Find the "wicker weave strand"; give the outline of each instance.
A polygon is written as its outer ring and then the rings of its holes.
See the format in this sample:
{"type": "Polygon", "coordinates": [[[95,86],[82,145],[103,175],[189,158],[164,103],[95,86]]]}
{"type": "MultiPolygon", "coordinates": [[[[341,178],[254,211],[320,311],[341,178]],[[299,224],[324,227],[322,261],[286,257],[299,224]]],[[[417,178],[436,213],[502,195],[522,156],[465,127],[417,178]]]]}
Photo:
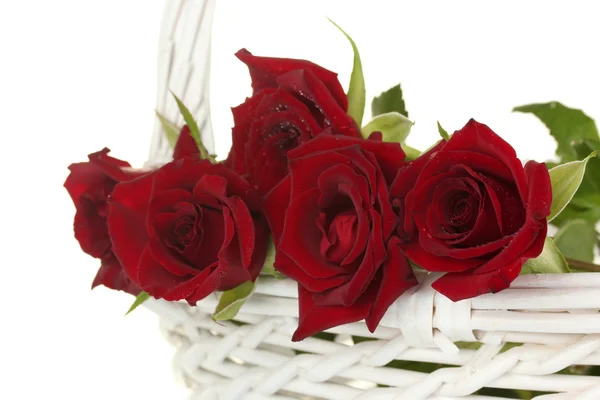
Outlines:
{"type": "Polygon", "coordinates": [[[171,342],[178,347],[175,364],[177,372],[194,391],[192,399],[252,399],[273,398],[378,399],[491,398],[469,396],[483,387],[519,389],[563,393],[558,395],[537,397],[543,399],[599,398],[600,377],[555,374],[574,365],[587,366],[600,365],[600,327],[598,323],[600,304],[600,287],[575,290],[563,288],[579,281],[562,282],[562,288],[553,278],[519,277],[511,289],[495,295],[487,295],[465,302],[453,303],[431,290],[429,284],[436,276],[419,276],[423,283],[416,289],[404,294],[390,309],[375,334],[369,333],[361,322],[330,329],[336,335],[336,342],[311,337],[296,343],[289,340],[298,322],[287,302],[297,305],[291,290],[293,282],[262,279],[258,286],[259,292],[245,306],[234,322],[216,323],[209,316],[217,301],[216,296],[208,297],[193,308],[185,304],[152,300],[146,305],[162,316],[162,329],[171,342]],[[392,360],[428,362],[447,365],[429,374],[386,366],[392,360]],[[452,341],[469,339],[483,343],[479,349],[459,348],[452,341]],[[506,319],[507,313],[522,314],[530,320],[528,331],[520,331],[520,318],[506,319]],[[553,317],[572,318],[576,326],[562,327],[549,324],[553,317]],[[352,344],[351,336],[375,339],[352,344]],[[523,343],[506,351],[502,350],[506,342],[523,343]],[[549,303],[540,311],[539,296],[549,303]],[[519,305],[512,299],[522,297],[529,300],[519,305]],[[569,304],[569,309],[556,310],[557,304],[569,304]],[[457,318],[444,319],[449,309],[457,318]],[[502,304],[519,306],[514,309],[503,308],[502,304]],[[477,329],[486,326],[506,329],[477,329]],[[581,290],[589,297],[581,298],[581,290]]]}

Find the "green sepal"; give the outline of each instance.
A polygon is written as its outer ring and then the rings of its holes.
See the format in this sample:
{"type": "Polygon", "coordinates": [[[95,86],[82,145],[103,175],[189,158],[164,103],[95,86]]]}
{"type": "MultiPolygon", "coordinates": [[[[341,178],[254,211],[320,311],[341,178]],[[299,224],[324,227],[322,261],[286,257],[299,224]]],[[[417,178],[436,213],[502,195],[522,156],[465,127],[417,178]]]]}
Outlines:
{"type": "Polygon", "coordinates": [[[254,291],[255,287],[255,282],[247,281],[238,286],[222,293],[212,318],[215,321],[229,320],[235,318],[244,303],[250,298],[254,291]]]}
{"type": "Polygon", "coordinates": [[[176,126],[176,124],[169,120],[164,116],[155,110],[155,113],[162,127],[165,134],[166,139],[170,148],[173,149],[175,148],[180,132],[180,128],[176,126]]]}
{"type": "Polygon", "coordinates": [[[150,298],[150,294],[144,291],[143,291],[137,295],[133,303],[126,313],[125,315],[127,315],[133,311],[148,299],[150,298]]]}
{"type": "Polygon", "coordinates": [[[171,92],[184,119],[184,120],[190,131],[190,134],[196,143],[200,152],[201,158],[209,160],[214,163],[216,162],[215,158],[207,151],[201,139],[200,131],[198,126],[190,111],[176,95],[172,92],[171,92]]]}
{"type": "Polygon", "coordinates": [[[443,128],[439,122],[438,120],[437,123],[438,132],[442,138],[442,139],[447,140],[451,139],[450,138],[450,136],[447,131],[443,128]]]}
{"type": "Polygon", "coordinates": [[[271,276],[280,279],[285,279],[285,276],[275,269],[274,265],[275,257],[275,246],[271,237],[269,240],[264,265],[260,273],[263,275],[271,276]]]}
{"type": "Polygon", "coordinates": [[[382,132],[382,140],[386,142],[397,142],[402,144],[407,138],[414,123],[403,115],[397,112],[388,112],[390,113],[381,114],[375,117],[366,125],[361,129],[364,138],[368,138],[371,133],[377,131],[382,132]]]}
{"type": "Polygon", "coordinates": [[[542,253],[537,257],[529,260],[522,266],[521,274],[559,273],[567,273],[571,271],[564,257],[555,244],[552,238],[546,237],[542,253]]]}
{"type": "Polygon", "coordinates": [[[353,39],[338,25],[335,22],[328,18],[329,21],[344,34],[351,44],[353,51],[353,67],[347,95],[348,101],[348,113],[354,120],[359,127],[361,126],[366,102],[366,94],[365,83],[360,55],[357,47],[353,39]]]}

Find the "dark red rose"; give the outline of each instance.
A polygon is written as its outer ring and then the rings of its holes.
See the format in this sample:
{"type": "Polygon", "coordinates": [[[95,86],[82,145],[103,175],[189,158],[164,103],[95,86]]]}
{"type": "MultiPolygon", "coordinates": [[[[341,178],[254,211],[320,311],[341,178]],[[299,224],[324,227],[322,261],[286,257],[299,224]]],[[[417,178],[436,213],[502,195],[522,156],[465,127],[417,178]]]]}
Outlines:
{"type": "Polygon", "coordinates": [[[130,282],[112,253],[111,242],[107,226],[108,206],[107,201],[117,183],[127,181],[144,174],[145,171],[133,170],[129,163],[109,156],[109,149],[105,148],[101,151],[89,155],[89,162],[76,163],[69,166],[70,173],[64,184],[76,207],[76,212],[74,222],[74,233],[83,251],[92,256],[101,260],[101,266],[93,282],[92,287],[103,285],[115,290],[121,290],[136,295],[140,289],[130,282]]]}
{"type": "Polygon", "coordinates": [[[519,275],[522,265],[527,259],[537,257],[542,251],[547,230],[546,218],[549,214],[552,194],[548,171],[545,165],[530,160],[524,167],[511,146],[485,125],[471,119],[464,128],[454,133],[448,142],[442,141],[431,150],[400,170],[391,187],[392,201],[404,222],[398,229],[398,234],[405,242],[402,246],[408,257],[427,271],[448,272],[432,284],[436,290],[455,301],[505,289],[519,275]]]}
{"type": "Polygon", "coordinates": [[[186,157],[167,164],[151,174],[117,185],[110,199],[108,223],[114,251],[128,276],[145,291],[157,298],[163,298],[171,301],[185,299],[192,305],[216,290],[229,290],[246,281],[254,281],[264,264],[268,231],[266,223],[260,213],[261,209],[259,198],[248,182],[221,164],[212,164],[208,161],[186,157]]]}
{"type": "Polygon", "coordinates": [[[265,197],[264,206],[277,248],[275,268],[299,283],[299,326],[293,337],[295,341],[338,325],[365,319],[369,329],[373,331],[392,302],[406,290],[417,283],[407,260],[392,237],[399,221],[393,211],[389,198],[389,185],[403,161],[404,154],[399,144],[380,142],[380,135],[374,135],[377,139],[367,140],[324,134],[288,152],[290,173],[265,197]]]}
{"type": "MultiPolygon", "coordinates": [[[[134,295],[139,294],[140,290],[127,276],[113,252],[107,223],[108,211],[108,200],[115,187],[118,183],[131,180],[150,172],[150,170],[132,169],[129,163],[109,156],[109,149],[105,148],[101,151],[89,155],[89,162],[77,163],[68,166],[71,172],[64,185],[75,204],[76,210],[74,225],[75,236],[84,252],[101,260],[101,265],[92,284],[92,288],[102,285],[115,290],[121,290],[134,295]]],[[[174,159],[185,157],[199,157],[199,150],[187,126],[183,126],[174,150],[174,159]]]]}
{"type": "Polygon", "coordinates": [[[242,104],[233,109],[234,125],[232,132],[232,147],[226,164],[240,174],[247,177],[258,189],[261,194],[265,194],[287,174],[287,152],[327,130],[332,133],[354,137],[360,137],[360,131],[353,120],[347,113],[347,98],[337,78],[337,74],[308,61],[280,58],[256,57],[243,48],[235,55],[249,67],[254,94],[242,104]]]}

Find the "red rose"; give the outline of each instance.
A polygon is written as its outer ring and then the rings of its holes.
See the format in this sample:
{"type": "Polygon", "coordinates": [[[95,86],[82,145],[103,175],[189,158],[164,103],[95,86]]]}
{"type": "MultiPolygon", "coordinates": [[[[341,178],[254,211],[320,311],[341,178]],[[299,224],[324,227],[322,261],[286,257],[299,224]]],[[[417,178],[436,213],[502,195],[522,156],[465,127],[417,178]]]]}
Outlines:
{"type": "Polygon", "coordinates": [[[264,205],[277,248],[275,268],[299,283],[299,326],[292,339],[296,341],[334,326],[364,319],[371,332],[375,329],[390,304],[406,290],[417,283],[408,262],[392,238],[397,225],[397,218],[390,203],[388,186],[403,162],[404,154],[399,144],[380,142],[380,135],[374,135],[377,139],[366,140],[332,135],[322,135],[288,152],[290,174],[267,195],[264,205]]]}
{"type": "Polygon", "coordinates": [[[229,290],[248,280],[254,281],[264,264],[268,231],[261,215],[259,198],[248,182],[221,164],[212,164],[208,161],[191,158],[184,158],[167,164],[153,173],[118,185],[111,196],[108,221],[114,251],[128,276],[145,291],[157,298],[172,300],[186,299],[192,305],[216,290],[229,290]]]}
{"type": "Polygon", "coordinates": [[[93,282],[92,287],[103,285],[115,290],[121,290],[136,295],[140,290],[127,277],[112,252],[107,223],[108,208],[107,203],[109,197],[117,183],[127,181],[144,174],[144,171],[133,170],[129,163],[109,156],[109,149],[105,148],[101,151],[89,155],[89,162],[76,163],[69,166],[70,173],[64,184],[76,207],[76,212],[74,222],[74,233],[83,251],[92,256],[101,260],[101,266],[93,282]]]}
{"type": "MultiPolygon", "coordinates": [[[[92,288],[102,285],[115,290],[121,290],[134,295],[138,294],[141,290],[127,276],[113,252],[107,222],[109,197],[118,183],[132,180],[151,171],[145,170],[134,170],[127,162],[108,156],[109,149],[105,148],[101,151],[89,155],[89,162],[77,163],[68,166],[71,172],[64,184],[76,206],[76,212],[74,224],[75,236],[84,252],[101,260],[101,266],[92,284],[92,288]]],[[[187,126],[183,126],[174,150],[174,159],[185,157],[199,157],[199,150],[187,126]]]]}
{"type": "Polygon", "coordinates": [[[400,170],[391,188],[393,202],[404,221],[397,231],[406,243],[402,246],[408,257],[426,270],[447,273],[432,285],[436,290],[455,301],[505,289],[518,275],[526,259],[537,257],[542,251],[547,230],[546,218],[549,214],[552,194],[549,175],[545,165],[531,160],[523,167],[513,148],[485,125],[471,119],[464,128],[454,133],[448,142],[443,141],[429,151],[400,170]]]}
{"type": "Polygon", "coordinates": [[[246,176],[258,189],[261,194],[265,194],[287,174],[287,152],[327,130],[335,134],[360,137],[360,132],[354,121],[347,113],[347,98],[337,78],[337,74],[305,60],[278,58],[256,57],[243,48],[235,55],[249,67],[254,94],[239,106],[233,109],[234,125],[232,132],[232,147],[226,164],[240,174],[246,176]]]}

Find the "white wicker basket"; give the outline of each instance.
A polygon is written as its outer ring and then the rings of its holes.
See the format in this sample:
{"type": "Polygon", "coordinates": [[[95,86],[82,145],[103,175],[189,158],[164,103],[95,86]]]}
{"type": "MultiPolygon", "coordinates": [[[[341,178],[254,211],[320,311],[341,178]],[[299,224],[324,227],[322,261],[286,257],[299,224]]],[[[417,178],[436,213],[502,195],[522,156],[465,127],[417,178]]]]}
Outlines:
{"type": "MultiPolygon", "coordinates": [[[[335,399],[498,399],[503,397],[471,395],[482,388],[500,388],[553,393],[533,397],[537,399],[600,399],[600,376],[589,376],[591,366],[600,366],[600,274],[582,274],[521,276],[505,291],[454,303],[430,288],[434,274],[419,275],[420,285],[401,296],[390,308],[374,334],[370,333],[363,322],[335,327],[328,338],[311,337],[299,342],[291,342],[291,336],[297,325],[297,289],[294,281],[261,278],[254,295],[234,320],[218,324],[210,319],[219,298],[216,294],[191,307],[184,303],[149,300],[144,304],[160,315],[162,329],[169,341],[177,347],[174,368],[192,390],[192,399],[297,399],[312,398],[335,399]],[[405,363],[389,364],[395,360],[432,363],[438,367],[432,374],[410,370],[405,363]],[[579,373],[571,375],[557,372],[571,368],[579,373]]],[[[181,124],[175,103],[168,100],[170,88],[190,106],[200,124],[207,149],[213,150],[208,93],[211,25],[215,0],[167,0],[160,44],[157,110],[181,124]]],[[[149,164],[162,164],[170,159],[169,149],[157,122],[149,164]]]]}
{"type": "Polygon", "coordinates": [[[430,288],[431,275],[420,275],[421,285],[402,295],[390,308],[373,335],[361,321],[329,330],[335,335],[334,341],[312,338],[292,343],[291,336],[297,325],[296,283],[292,281],[263,278],[257,286],[257,292],[246,304],[233,322],[218,324],[210,319],[217,302],[217,295],[201,300],[194,309],[186,304],[151,300],[146,305],[160,315],[162,329],[171,342],[178,347],[174,363],[175,370],[194,391],[193,399],[295,399],[309,397],[331,399],[490,399],[499,397],[469,396],[483,387],[562,393],[535,397],[539,399],[600,399],[600,376],[555,374],[563,369],[576,366],[579,372],[585,372],[585,366],[600,365],[600,273],[564,275],[537,275],[521,276],[505,291],[454,303],[430,288]],[[386,366],[393,360],[426,362],[446,365],[430,374],[386,366]],[[453,342],[482,342],[478,350],[457,347],[453,342]],[[353,337],[376,339],[353,344],[353,337]],[[502,353],[505,343],[520,344],[502,353]]]}

